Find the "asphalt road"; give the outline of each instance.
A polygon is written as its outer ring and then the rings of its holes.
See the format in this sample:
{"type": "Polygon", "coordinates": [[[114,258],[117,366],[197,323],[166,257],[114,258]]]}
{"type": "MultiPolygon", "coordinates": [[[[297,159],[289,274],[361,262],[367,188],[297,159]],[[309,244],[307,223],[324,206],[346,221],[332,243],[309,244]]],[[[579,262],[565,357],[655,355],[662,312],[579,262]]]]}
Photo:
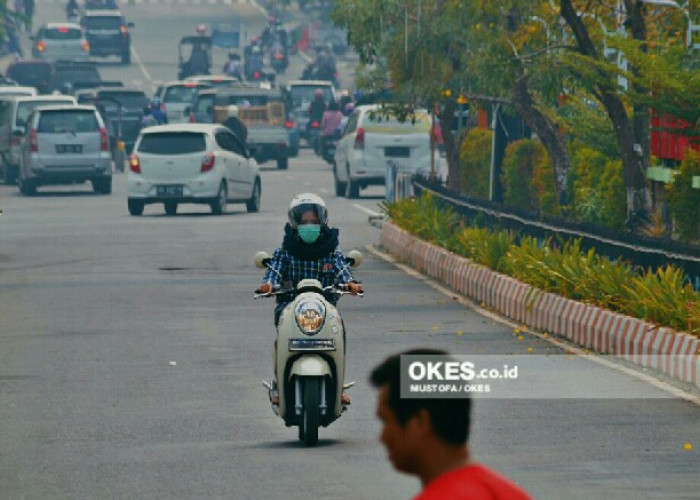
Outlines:
{"type": "MultiPolygon", "coordinates": [[[[387,355],[414,346],[438,346],[459,354],[548,354],[555,360],[545,376],[568,382],[570,398],[478,400],[475,405],[471,444],[474,457],[513,478],[538,498],[699,498],[700,409],[634,377],[600,365],[562,355],[561,349],[477,313],[375,255],[365,247],[378,244],[379,230],[368,223],[368,214],[378,212],[384,190],[371,187],[358,201],[334,197],[331,169],[304,149],[286,172],[264,167],[262,212],[248,215],[242,205],[231,205],[229,215],[213,217],[205,206],[181,206],[176,217],[165,216],[161,206],[148,206],[143,217],[130,217],[126,209],[126,175],[115,174],[113,195],[94,195],[88,185],[39,189],[38,197],[22,197],[15,186],[0,186],[0,421],[0,498],[291,498],[408,499],[420,489],[416,480],[394,473],[377,438],[380,426],[374,416],[375,394],[366,381],[368,372],[387,355]],[[280,242],[289,198],[300,191],[315,191],[327,199],[331,224],[341,228],[341,249],[362,248],[367,260],[356,272],[367,290],[365,298],[343,297],[340,307],[348,330],[348,379],[357,380],[351,409],[329,428],[321,430],[318,448],[304,449],[271,410],[260,379],[271,377],[272,302],[254,301],[251,295],[262,275],[251,263],[256,250],[272,251],[280,242]],[[582,399],[576,396],[591,387],[614,398],[582,399]]],[[[175,77],[177,39],[192,32],[195,24],[236,14],[252,29],[265,18],[254,5],[233,3],[191,5],[135,4],[124,9],[134,23],[134,49],[144,66],[101,63],[102,76],[147,85],[175,77]]],[[[39,20],[61,15],[59,4],[37,3],[39,20]]]]}

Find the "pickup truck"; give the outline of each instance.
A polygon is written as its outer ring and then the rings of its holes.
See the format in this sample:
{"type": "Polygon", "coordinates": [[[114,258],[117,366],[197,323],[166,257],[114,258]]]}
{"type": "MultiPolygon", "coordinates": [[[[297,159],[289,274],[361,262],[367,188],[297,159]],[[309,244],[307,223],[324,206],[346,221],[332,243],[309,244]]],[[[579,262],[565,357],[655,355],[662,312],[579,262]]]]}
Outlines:
{"type": "Polygon", "coordinates": [[[285,107],[279,91],[250,86],[244,86],[227,89],[220,89],[214,98],[213,121],[217,123],[224,123],[229,117],[229,106],[238,106],[238,118],[247,128],[247,139],[246,144],[256,161],[261,164],[271,160],[276,160],[278,169],[287,169],[290,152],[290,145],[289,134],[285,124],[285,107]]]}

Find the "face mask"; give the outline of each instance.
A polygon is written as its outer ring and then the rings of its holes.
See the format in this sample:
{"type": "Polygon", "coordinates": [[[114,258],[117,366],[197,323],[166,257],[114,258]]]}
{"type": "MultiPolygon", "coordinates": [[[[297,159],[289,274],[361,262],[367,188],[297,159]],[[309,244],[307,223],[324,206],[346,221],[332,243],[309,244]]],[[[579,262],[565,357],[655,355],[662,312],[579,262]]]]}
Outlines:
{"type": "Polygon", "coordinates": [[[315,242],[319,238],[321,226],[318,224],[306,224],[298,226],[298,233],[302,241],[308,244],[315,242]]]}

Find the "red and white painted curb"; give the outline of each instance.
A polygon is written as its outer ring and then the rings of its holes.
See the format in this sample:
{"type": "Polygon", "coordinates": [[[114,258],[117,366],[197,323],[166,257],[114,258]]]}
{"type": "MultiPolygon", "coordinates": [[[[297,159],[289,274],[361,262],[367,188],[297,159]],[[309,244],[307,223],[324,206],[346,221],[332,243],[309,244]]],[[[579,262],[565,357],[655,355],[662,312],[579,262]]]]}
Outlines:
{"type": "Polygon", "coordinates": [[[480,265],[412,235],[389,221],[382,223],[380,240],[381,246],[420,272],[444,282],[456,291],[517,322],[538,330],[561,336],[594,352],[619,356],[632,363],[659,371],[671,377],[700,387],[700,338],[601,308],[542,291],[529,285],[480,265]]]}

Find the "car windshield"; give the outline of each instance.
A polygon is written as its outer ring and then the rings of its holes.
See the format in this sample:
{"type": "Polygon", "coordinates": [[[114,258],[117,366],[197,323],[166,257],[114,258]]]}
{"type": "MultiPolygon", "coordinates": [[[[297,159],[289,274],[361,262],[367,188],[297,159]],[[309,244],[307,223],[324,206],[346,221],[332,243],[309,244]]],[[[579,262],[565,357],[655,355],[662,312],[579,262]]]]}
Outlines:
{"type": "Polygon", "coordinates": [[[80,81],[99,82],[101,79],[99,74],[96,69],[78,68],[73,69],[65,69],[57,70],[54,83],[57,88],[59,88],[66,83],[72,83],[80,81]]]}
{"type": "Polygon", "coordinates": [[[430,129],[430,118],[426,111],[416,111],[413,117],[409,115],[403,123],[394,117],[381,116],[380,114],[373,115],[371,112],[366,115],[367,122],[364,126],[365,132],[404,133],[427,133],[430,129]]]}
{"type": "Polygon", "coordinates": [[[104,16],[100,17],[94,16],[87,16],[84,21],[85,27],[89,30],[99,30],[103,29],[108,30],[119,30],[124,23],[120,17],[116,16],[104,16]]]}
{"type": "Polygon", "coordinates": [[[162,100],[167,103],[190,103],[198,91],[200,87],[192,85],[177,85],[168,87],[162,100]]]}
{"type": "Polygon", "coordinates": [[[294,107],[302,106],[303,102],[310,103],[314,98],[314,93],[317,89],[321,89],[323,92],[324,101],[328,103],[333,99],[332,89],[328,86],[296,86],[291,88],[290,93],[291,99],[294,107]]]}
{"type": "Polygon", "coordinates": [[[76,133],[95,132],[100,128],[94,112],[89,110],[59,110],[46,111],[42,111],[37,128],[38,132],[51,133],[76,133]]]}
{"type": "Polygon", "coordinates": [[[52,105],[69,104],[73,101],[46,99],[48,100],[39,100],[22,102],[18,104],[18,106],[15,121],[15,127],[24,127],[29,116],[34,109],[41,106],[52,105]]]}
{"type": "Polygon", "coordinates": [[[51,72],[51,66],[48,64],[17,64],[19,65],[10,66],[7,71],[7,76],[12,79],[20,83],[44,82],[48,80],[51,72]]]}
{"type": "Polygon", "coordinates": [[[118,107],[113,101],[114,100],[118,101],[121,105],[123,111],[136,110],[140,111],[149,104],[149,98],[142,92],[106,92],[98,94],[98,99],[102,99],[104,107],[108,111],[112,110],[117,111],[118,107]]]}
{"type": "Polygon", "coordinates": [[[82,37],[82,31],[78,29],[74,28],[62,27],[57,28],[47,28],[43,31],[42,38],[46,39],[55,40],[80,40],[82,37]]]}
{"type": "Polygon", "coordinates": [[[156,132],[143,135],[137,151],[156,155],[175,155],[202,152],[206,150],[206,139],[205,134],[194,132],[156,132]]]}

